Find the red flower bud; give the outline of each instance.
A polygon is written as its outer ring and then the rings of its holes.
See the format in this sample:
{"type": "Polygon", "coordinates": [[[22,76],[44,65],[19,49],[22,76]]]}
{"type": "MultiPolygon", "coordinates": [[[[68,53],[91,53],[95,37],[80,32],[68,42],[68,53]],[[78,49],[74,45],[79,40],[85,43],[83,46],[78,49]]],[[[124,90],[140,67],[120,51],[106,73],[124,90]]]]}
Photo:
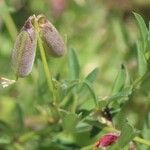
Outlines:
{"type": "Polygon", "coordinates": [[[113,144],[118,140],[119,136],[119,134],[115,133],[109,133],[105,135],[100,138],[99,141],[96,142],[96,147],[98,148],[102,148],[107,147],[113,144]]]}

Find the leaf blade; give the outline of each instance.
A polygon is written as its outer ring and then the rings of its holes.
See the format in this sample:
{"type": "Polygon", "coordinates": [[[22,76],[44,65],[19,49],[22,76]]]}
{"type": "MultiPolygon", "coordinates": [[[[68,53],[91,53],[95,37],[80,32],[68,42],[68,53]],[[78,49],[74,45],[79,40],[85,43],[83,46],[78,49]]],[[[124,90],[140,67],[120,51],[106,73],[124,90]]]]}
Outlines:
{"type": "Polygon", "coordinates": [[[68,62],[69,66],[69,76],[71,80],[74,80],[79,78],[80,71],[80,67],[78,59],[74,49],[70,48],[72,49],[69,49],[69,58],[68,62]]]}

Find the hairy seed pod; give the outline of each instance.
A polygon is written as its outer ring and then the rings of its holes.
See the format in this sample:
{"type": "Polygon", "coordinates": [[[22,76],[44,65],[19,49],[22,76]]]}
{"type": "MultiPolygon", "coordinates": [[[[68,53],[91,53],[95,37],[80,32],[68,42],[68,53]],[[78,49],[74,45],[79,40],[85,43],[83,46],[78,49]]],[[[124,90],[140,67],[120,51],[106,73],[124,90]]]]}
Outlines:
{"type": "Polygon", "coordinates": [[[33,18],[34,20],[33,16],[30,16],[25,23],[21,31],[17,37],[14,47],[13,51],[12,52],[12,66],[16,74],[17,78],[20,77],[24,77],[28,75],[31,72],[33,65],[35,57],[35,53],[36,49],[37,39],[36,32],[32,24],[33,18]]]}
{"type": "Polygon", "coordinates": [[[38,15],[37,17],[40,30],[40,34],[42,38],[45,48],[49,54],[55,57],[59,57],[63,55],[64,55],[65,51],[65,45],[63,40],[56,28],[51,24],[53,23],[50,23],[44,15],[38,15]]]}

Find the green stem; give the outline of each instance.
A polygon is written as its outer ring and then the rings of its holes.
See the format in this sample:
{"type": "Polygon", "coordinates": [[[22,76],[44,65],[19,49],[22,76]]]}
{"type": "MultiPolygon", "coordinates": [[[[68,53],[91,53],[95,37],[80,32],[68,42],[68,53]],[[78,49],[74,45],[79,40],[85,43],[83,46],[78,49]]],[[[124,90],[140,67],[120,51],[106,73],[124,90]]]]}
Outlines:
{"type": "Polygon", "coordinates": [[[42,44],[42,41],[39,35],[38,37],[38,44],[40,51],[41,56],[43,64],[46,77],[49,89],[49,90],[51,93],[53,97],[53,101],[55,99],[54,92],[53,84],[52,81],[52,77],[49,70],[48,64],[46,58],[45,52],[42,44]]]}
{"type": "Polygon", "coordinates": [[[135,137],[133,140],[133,141],[143,144],[150,146],[150,140],[146,140],[139,137],[135,137]]]}
{"type": "Polygon", "coordinates": [[[14,42],[16,38],[18,33],[16,26],[9,12],[7,5],[6,5],[4,0],[1,2],[1,7],[5,8],[4,9],[4,12],[2,13],[1,14],[2,17],[8,30],[11,37],[14,42]]]}
{"type": "Polygon", "coordinates": [[[39,30],[38,23],[36,20],[36,17],[35,20],[35,28],[37,33],[38,39],[38,44],[40,51],[42,61],[46,77],[49,90],[52,95],[54,103],[55,102],[56,102],[55,96],[54,93],[54,86],[53,85],[51,73],[50,73],[48,65],[46,58],[45,52],[43,46],[41,38],[39,34],[39,30]]]}

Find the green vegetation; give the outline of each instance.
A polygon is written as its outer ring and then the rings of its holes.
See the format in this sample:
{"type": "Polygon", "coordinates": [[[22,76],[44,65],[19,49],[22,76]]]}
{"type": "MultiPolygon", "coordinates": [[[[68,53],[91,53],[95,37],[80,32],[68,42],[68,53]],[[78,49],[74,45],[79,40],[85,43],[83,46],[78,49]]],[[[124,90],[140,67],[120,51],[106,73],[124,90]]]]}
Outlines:
{"type": "MultiPolygon", "coordinates": [[[[19,0],[1,0],[0,3],[0,149],[5,150],[88,150],[104,149],[106,144],[108,150],[132,150],[133,148],[141,150],[149,150],[150,146],[150,82],[150,27],[148,24],[148,16],[142,15],[147,7],[150,6],[149,1],[144,0],[142,4],[138,1],[130,2],[126,0],[121,4],[118,0],[107,1],[89,0],[74,0],[70,1],[64,0],[27,0],[23,1],[19,0]],[[24,52],[31,50],[36,46],[36,54],[34,64],[31,71],[30,75],[27,68],[27,74],[20,74],[18,69],[24,70],[25,66],[22,57],[30,59],[26,57],[24,52]],[[45,36],[43,30],[43,18],[38,17],[39,14],[44,14],[49,21],[54,25],[59,32],[53,37],[45,36]],[[57,58],[47,52],[47,48],[51,47],[54,54],[60,47],[57,41],[62,42],[59,33],[65,42],[66,50],[65,55],[57,58]],[[36,37],[29,33],[25,30],[28,26],[24,24],[31,15],[32,32],[35,29],[36,37]],[[16,70],[12,70],[11,57],[16,48],[15,54],[16,70]],[[46,47],[44,41],[43,36],[49,45],[46,47]],[[113,136],[116,139],[108,139],[113,136]],[[34,46],[29,44],[33,42],[34,46]],[[21,29],[24,25],[23,32],[21,29]]],[[[50,30],[45,30],[50,34],[50,30]]]]}

